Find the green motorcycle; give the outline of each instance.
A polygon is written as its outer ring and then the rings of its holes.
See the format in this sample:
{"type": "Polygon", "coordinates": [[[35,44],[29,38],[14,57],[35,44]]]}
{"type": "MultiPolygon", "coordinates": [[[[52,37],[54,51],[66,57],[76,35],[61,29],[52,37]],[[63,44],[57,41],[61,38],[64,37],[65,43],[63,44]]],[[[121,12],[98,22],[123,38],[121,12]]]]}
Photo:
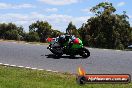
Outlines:
{"type": "Polygon", "coordinates": [[[88,49],[84,47],[82,41],[78,38],[74,39],[74,40],[69,42],[69,41],[64,43],[64,42],[65,41],[61,42],[58,40],[56,41],[55,37],[53,40],[52,38],[49,42],[49,39],[47,39],[50,44],[47,48],[48,49],[55,55],[58,57],[60,57],[64,54],[69,55],[72,57],[75,57],[75,55],[79,55],[83,57],[84,58],[88,58],[90,55],[90,53],[88,49]]]}

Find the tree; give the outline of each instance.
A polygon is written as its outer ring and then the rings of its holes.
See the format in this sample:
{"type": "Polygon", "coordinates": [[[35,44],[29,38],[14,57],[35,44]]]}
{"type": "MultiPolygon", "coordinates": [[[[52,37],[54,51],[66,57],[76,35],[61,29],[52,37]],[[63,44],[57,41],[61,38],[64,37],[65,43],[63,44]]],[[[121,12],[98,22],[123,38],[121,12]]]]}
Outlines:
{"type": "Polygon", "coordinates": [[[19,36],[19,35],[17,30],[9,30],[11,31],[6,31],[5,34],[5,39],[12,40],[18,40],[19,36]]]}
{"type": "Polygon", "coordinates": [[[0,23],[0,38],[2,38],[3,40],[5,32],[7,28],[7,24],[3,23],[0,23]]]}
{"type": "Polygon", "coordinates": [[[15,25],[17,24],[9,23],[5,24],[7,23],[0,23],[0,38],[4,39],[8,39],[12,40],[10,39],[15,40],[19,40],[21,38],[24,31],[23,32],[23,27],[21,26],[19,27],[15,25]]]}
{"type": "Polygon", "coordinates": [[[39,42],[40,40],[40,38],[37,32],[30,32],[25,34],[24,40],[30,42],[39,42]]]}
{"type": "Polygon", "coordinates": [[[75,24],[74,26],[72,22],[71,21],[66,29],[66,32],[67,34],[74,35],[78,37],[79,36],[78,29],[77,31],[75,24]]]}
{"type": "Polygon", "coordinates": [[[60,31],[56,30],[52,30],[52,32],[50,36],[51,37],[56,37],[62,34],[60,31]]]}
{"type": "Polygon", "coordinates": [[[127,19],[128,19],[128,15],[127,17],[125,10],[123,13],[124,14],[118,15],[120,14],[115,14],[113,13],[117,10],[112,6],[112,3],[105,2],[101,2],[103,3],[100,3],[91,9],[91,11],[95,13],[95,16],[90,18],[85,25],[80,28],[81,33],[80,33],[81,37],[85,38],[85,41],[87,41],[88,45],[93,47],[106,48],[112,48],[123,49],[127,47],[129,45],[131,36],[130,36],[131,34],[129,33],[131,33],[129,29],[130,29],[130,25],[127,19]],[[85,35],[81,34],[82,33],[84,32],[86,33],[85,35]]]}
{"type": "Polygon", "coordinates": [[[46,41],[46,37],[47,39],[48,37],[51,33],[52,31],[51,27],[52,27],[48,22],[44,21],[38,21],[34,23],[32,23],[29,27],[29,31],[32,32],[37,32],[40,38],[41,43],[42,42],[45,42],[46,41]]]}

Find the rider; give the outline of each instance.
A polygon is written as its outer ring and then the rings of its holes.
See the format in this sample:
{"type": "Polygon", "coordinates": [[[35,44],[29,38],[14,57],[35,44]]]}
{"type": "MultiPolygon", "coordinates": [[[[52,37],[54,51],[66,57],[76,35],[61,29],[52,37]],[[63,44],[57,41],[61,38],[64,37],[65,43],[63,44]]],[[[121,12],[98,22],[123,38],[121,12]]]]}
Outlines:
{"type": "Polygon", "coordinates": [[[57,38],[58,43],[59,42],[62,47],[65,47],[70,48],[72,45],[72,41],[76,38],[72,35],[71,35],[65,34],[67,35],[62,35],[58,37],[57,38]]]}

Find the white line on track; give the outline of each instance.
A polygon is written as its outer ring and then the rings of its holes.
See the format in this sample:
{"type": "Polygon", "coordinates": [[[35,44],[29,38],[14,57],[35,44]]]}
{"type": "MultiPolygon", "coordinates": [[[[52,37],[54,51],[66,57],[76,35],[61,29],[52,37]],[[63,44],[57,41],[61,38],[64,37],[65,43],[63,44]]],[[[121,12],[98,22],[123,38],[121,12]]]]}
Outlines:
{"type": "Polygon", "coordinates": [[[37,70],[37,68],[36,68],[32,68],[30,69],[37,70]]]}
{"type": "Polygon", "coordinates": [[[43,71],[44,70],[48,72],[52,72],[57,73],[60,71],[56,71],[48,69],[47,70],[45,69],[41,69],[29,67],[23,66],[12,65],[8,64],[0,63],[0,65],[8,66],[15,67],[24,68],[28,69],[37,70],[43,71]]]}
{"type": "Polygon", "coordinates": [[[24,68],[24,66],[23,66],[19,66],[17,67],[24,68]]]}
{"type": "Polygon", "coordinates": [[[10,65],[8,64],[2,64],[8,66],[10,65]]]}
{"type": "Polygon", "coordinates": [[[26,67],[24,68],[28,68],[28,69],[32,67],[26,67]]]}
{"type": "Polygon", "coordinates": [[[16,67],[16,65],[15,65],[11,65],[9,66],[16,67]]]}

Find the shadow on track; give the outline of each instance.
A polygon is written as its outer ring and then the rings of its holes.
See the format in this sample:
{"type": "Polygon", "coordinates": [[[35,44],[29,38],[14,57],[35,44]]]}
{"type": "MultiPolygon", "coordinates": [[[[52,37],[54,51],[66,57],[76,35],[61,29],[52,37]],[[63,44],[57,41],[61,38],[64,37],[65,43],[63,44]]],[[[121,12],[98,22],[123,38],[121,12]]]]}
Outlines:
{"type": "Polygon", "coordinates": [[[58,57],[53,54],[49,54],[44,56],[47,56],[47,58],[58,59],[64,58],[65,59],[83,59],[85,58],[79,57],[77,56],[73,57],[66,55],[68,56],[64,56],[58,57]]]}

